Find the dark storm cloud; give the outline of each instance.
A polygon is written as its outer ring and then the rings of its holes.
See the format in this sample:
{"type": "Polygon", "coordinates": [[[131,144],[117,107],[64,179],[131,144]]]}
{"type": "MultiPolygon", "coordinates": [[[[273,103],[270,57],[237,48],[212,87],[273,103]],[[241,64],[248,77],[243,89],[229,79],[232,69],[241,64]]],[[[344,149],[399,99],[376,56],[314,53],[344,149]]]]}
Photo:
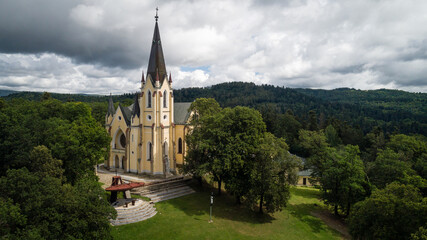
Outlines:
{"type": "MultiPolygon", "coordinates": [[[[73,14],[86,5],[79,1],[68,1],[46,0],[35,1],[19,0],[2,1],[0,6],[0,52],[7,53],[39,53],[48,52],[66,56],[71,58],[75,61],[83,63],[100,63],[107,66],[127,68],[135,68],[140,66],[147,61],[143,57],[149,51],[145,48],[140,48],[138,44],[133,44],[138,37],[142,40],[142,36],[138,36],[138,29],[131,31],[126,31],[126,29],[118,29],[110,32],[110,26],[102,24],[98,26],[88,26],[83,24],[86,18],[92,18],[91,14],[97,14],[90,11],[82,11],[81,14],[73,14]]],[[[132,27],[140,27],[140,25],[132,27]]]]}

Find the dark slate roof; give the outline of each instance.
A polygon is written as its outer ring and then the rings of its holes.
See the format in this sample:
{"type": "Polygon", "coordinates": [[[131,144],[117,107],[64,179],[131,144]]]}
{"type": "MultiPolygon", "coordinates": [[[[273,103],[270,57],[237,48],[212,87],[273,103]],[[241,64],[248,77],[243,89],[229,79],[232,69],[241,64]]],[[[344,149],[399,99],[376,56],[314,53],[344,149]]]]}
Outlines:
{"type": "Polygon", "coordinates": [[[311,176],[312,172],[312,170],[310,169],[305,169],[307,170],[303,170],[298,172],[298,176],[311,176]]]}
{"type": "Polygon", "coordinates": [[[121,106],[121,104],[119,104],[119,106],[123,114],[123,116],[125,120],[127,125],[129,126],[131,121],[131,109],[121,106]]]}
{"type": "Polygon", "coordinates": [[[186,124],[190,115],[189,109],[191,105],[191,102],[181,102],[179,103],[174,103],[174,123],[177,124],[186,124]]]}
{"type": "Polygon", "coordinates": [[[139,95],[138,92],[135,96],[135,100],[132,108],[132,117],[136,116],[134,115],[138,116],[139,119],[140,115],[140,107],[138,99],[139,95]]]}
{"type": "Polygon", "coordinates": [[[155,27],[153,37],[151,50],[147,72],[147,79],[149,74],[151,77],[153,86],[155,85],[156,77],[158,73],[160,83],[161,86],[166,75],[167,75],[165,62],[162,48],[160,36],[159,29],[157,21],[156,20],[155,27]]]}
{"type": "Polygon", "coordinates": [[[114,116],[115,112],[113,101],[112,96],[110,95],[107,114],[108,115],[114,116]]]}

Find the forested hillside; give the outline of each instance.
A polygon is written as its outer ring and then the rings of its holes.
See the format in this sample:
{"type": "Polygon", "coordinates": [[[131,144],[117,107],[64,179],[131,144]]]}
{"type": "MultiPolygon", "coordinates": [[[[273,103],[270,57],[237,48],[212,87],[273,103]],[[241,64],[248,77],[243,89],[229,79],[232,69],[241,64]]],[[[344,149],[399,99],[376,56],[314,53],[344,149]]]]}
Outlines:
{"type": "MultiPolygon", "coordinates": [[[[252,83],[230,82],[203,88],[187,88],[175,90],[174,94],[175,102],[189,102],[201,97],[216,99],[222,107],[246,106],[255,108],[261,112],[269,130],[275,127],[270,125],[277,123],[278,115],[291,111],[296,118],[306,126],[310,120],[310,111],[314,112],[320,127],[324,128],[327,124],[336,119],[356,129],[360,129],[365,134],[378,126],[386,133],[422,134],[427,136],[427,93],[413,93],[397,90],[388,90],[384,89],[367,91],[344,88],[331,90],[295,89],[279,87],[268,85],[256,85],[252,83]]],[[[103,116],[107,108],[108,96],[87,95],[79,94],[63,94],[51,93],[53,98],[63,101],[74,101],[89,102],[93,109],[94,117],[99,121],[103,122],[103,116]]],[[[39,100],[43,93],[31,92],[17,92],[4,97],[7,101],[14,98],[22,98],[30,100],[39,100]]],[[[124,105],[129,105],[133,102],[134,94],[130,93],[112,97],[115,103],[120,102],[124,105]]]]}
{"type": "Polygon", "coordinates": [[[379,126],[386,132],[390,133],[394,132],[427,134],[427,93],[411,93],[394,90],[384,90],[366,91],[350,89],[320,90],[283,88],[267,85],[258,86],[252,83],[233,82],[220,84],[207,88],[188,88],[175,91],[175,101],[191,101],[199,97],[213,97],[224,107],[231,107],[239,105],[253,107],[261,111],[264,117],[266,111],[273,111],[277,113],[284,113],[289,109],[300,119],[306,122],[309,118],[309,111],[314,110],[319,117],[320,125],[324,125],[328,118],[334,118],[347,122],[354,127],[360,127],[364,133],[371,131],[373,127],[379,126]]]}

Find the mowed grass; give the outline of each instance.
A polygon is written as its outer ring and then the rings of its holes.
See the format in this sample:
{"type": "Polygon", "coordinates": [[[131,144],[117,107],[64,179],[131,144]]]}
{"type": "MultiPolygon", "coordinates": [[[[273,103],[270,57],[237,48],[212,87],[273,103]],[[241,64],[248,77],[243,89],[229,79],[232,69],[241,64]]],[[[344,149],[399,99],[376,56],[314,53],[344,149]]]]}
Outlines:
{"type": "Polygon", "coordinates": [[[115,239],[199,239],[323,239],[341,239],[341,235],[323,223],[319,218],[312,216],[309,212],[325,209],[319,198],[318,190],[310,188],[302,188],[292,187],[291,192],[291,198],[287,207],[282,211],[271,215],[265,214],[261,215],[242,206],[236,205],[234,199],[226,195],[215,197],[213,211],[213,223],[209,223],[209,206],[210,192],[206,191],[198,192],[179,198],[154,204],[158,212],[153,218],[137,223],[114,227],[112,232],[115,239]]]}

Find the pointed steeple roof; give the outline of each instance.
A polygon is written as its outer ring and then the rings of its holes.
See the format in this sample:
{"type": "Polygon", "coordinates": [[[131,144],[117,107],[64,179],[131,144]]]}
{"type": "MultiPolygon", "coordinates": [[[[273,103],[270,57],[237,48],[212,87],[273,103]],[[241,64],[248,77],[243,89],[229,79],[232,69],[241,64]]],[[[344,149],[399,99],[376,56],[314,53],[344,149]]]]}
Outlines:
{"type": "Polygon", "coordinates": [[[132,117],[136,116],[134,115],[138,116],[139,119],[140,115],[140,107],[138,99],[139,95],[140,94],[136,93],[134,102],[132,110],[132,117]]]}
{"type": "Polygon", "coordinates": [[[156,16],[155,19],[156,19],[153,37],[151,50],[150,54],[148,67],[147,72],[147,78],[149,74],[150,75],[153,82],[153,86],[155,84],[156,76],[157,72],[158,72],[160,80],[160,84],[161,86],[166,75],[167,75],[165,62],[162,48],[159,29],[157,19],[158,21],[158,17],[156,12],[156,16]]]}
{"type": "Polygon", "coordinates": [[[110,94],[108,106],[108,109],[107,114],[113,116],[114,116],[115,112],[114,105],[112,97],[112,95],[110,94]]]}
{"type": "Polygon", "coordinates": [[[123,107],[119,102],[119,107],[122,113],[125,120],[127,126],[130,126],[131,120],[131,113],[132,115],[131,109],[127,108],[129,107],[123,107]]]}

